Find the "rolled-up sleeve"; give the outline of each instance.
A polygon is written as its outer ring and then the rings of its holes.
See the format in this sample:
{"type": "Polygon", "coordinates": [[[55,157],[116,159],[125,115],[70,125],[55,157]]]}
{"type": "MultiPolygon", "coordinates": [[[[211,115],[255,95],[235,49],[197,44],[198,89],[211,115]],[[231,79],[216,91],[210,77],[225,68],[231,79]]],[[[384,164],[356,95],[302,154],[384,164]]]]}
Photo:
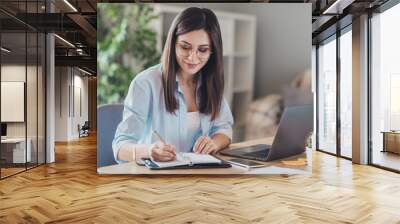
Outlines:
{"type": "Polygon", "coordinates": [[[218,116],[216,118],[212,123],[212,124],[210,132],[210,136],[212,136],[218,133],[219,133],[226,135],[232,142],[232,134],[233,136],[232,129],[233,123],[234,123],[232,114],[228,104],[224,98],[223,100],[220,112],[218,116]]]}
{"type": "Polygon", "coordinates": [[[117,159],[118,152],[121,146],[126,143],[138,143],[143,137],[145,133],[149,119],[149,112],[150,112],[152,103],[151,102],[151,88],[149,83],[137,76],[131,83],[126,97],[124,103],[124,107],[122,120],[119,124],[116,130],[112,145],[115,160],[119,163],[124,162],[117,159]]]}

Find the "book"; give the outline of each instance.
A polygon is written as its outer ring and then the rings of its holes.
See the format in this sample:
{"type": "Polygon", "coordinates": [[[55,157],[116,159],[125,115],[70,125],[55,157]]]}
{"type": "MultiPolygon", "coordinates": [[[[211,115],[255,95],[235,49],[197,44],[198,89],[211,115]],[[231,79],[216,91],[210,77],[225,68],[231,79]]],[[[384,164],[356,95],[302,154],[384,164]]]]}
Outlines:
{"type": "Polygon", "coordinates": [[[216,158],[213,156],[204,154],[188,153],[178,153],[175,160],[166,162],[152,161],[152,162],[160,168],[176,167],[183,166],[192,166],[204,164],[221,164],[221,160],[216,158]]]}

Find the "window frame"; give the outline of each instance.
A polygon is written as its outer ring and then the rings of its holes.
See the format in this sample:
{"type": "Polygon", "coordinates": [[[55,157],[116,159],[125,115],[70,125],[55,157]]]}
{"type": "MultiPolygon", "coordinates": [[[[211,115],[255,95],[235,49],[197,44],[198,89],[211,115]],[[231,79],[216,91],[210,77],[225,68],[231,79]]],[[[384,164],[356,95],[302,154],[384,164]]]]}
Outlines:
{"type": "Polygon", "coordinates": [[[352,31],[352,23],[350,23],[345,26],[326,38],[319,41],[316,45],[316,63],[315,61],[316,67],[316,112],[316,150],[324,153],[342,158],[349,160],[352,160],[352,158],[342,155],[341,150],[341,129],[340,106],[341,101],[340,92],[341,77],[340,56],[340,37],[346,33],[352,31]],[[319,70],[320,62],[319,49],[321,44],[325,44],[331,41],[336,41],[336,86],[336,153],[329,152],[323,149],[320,149],[319,144],[319,135],[320,130],[319,125],[319,113],[320,107],[319,103],[320,91],[319,93],[320,77],[319,70]]]}

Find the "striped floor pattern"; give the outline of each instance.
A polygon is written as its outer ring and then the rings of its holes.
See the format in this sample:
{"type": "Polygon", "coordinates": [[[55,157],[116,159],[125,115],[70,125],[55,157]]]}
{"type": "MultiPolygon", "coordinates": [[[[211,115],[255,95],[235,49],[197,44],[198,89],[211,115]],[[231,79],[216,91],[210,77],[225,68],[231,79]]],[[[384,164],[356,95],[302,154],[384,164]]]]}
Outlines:
{"type": "Polygon", "coordinates": [[[157,176],[97,175],[96,170],[96,137],[88,137],[78,141],[56,144],[56,163],[39,167],[0,181],[0,223],[374,223],[400,223],[400,175],[368,166],[353,165],[350,161],[317,152],[313,156],[313,173],[309,175],[232,176],[157,176]]]}

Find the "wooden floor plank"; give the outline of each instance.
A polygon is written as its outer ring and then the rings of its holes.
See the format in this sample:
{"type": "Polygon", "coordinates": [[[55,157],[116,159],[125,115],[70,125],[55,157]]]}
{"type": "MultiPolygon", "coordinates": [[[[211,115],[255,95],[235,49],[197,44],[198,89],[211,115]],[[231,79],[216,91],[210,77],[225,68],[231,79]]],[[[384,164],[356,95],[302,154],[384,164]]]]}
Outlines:
{"type": "Polygon", "coordinates": [[[81,140],[56,144],[56,163],[42,166],[0,181],[0,223],[400,223],[400,175],[373,167],[353,164],[349,161],[318,152],[313,153],[313,173],[309,175],[233,176],[152,176],[100,175],[96,174],[96,138],[92,136],[81,140]]]}

